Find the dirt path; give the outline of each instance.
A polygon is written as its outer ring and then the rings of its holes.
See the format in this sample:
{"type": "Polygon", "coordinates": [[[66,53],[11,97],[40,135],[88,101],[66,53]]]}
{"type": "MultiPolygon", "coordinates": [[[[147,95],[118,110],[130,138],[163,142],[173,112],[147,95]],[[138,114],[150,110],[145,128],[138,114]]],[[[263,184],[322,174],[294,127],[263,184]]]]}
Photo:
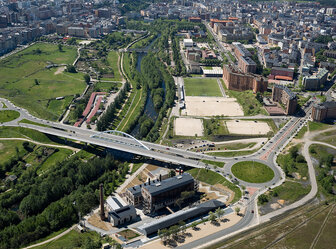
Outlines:
{"type": "Polygon", "coordinates": [[[55,75],[61,74],[65,69],[67,67],[63,66],[62,67],[58,67],[54,74],[55,75]]]}

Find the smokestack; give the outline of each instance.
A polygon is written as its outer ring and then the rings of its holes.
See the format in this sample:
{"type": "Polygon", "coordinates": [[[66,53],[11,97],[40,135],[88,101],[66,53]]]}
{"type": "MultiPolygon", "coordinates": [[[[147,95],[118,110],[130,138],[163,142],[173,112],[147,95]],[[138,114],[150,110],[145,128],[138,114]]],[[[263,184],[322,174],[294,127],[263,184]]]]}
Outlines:
{"type": "Polygon", "coordinates": [[[100,187],[100,214],[101,220],[105,220],[105,216],[104,205],[103,188],[103,184],[101,182],[100,187]]]}
{"type": "Polygon", "coordinates": [[[151,185],[151,181],[149,177],[148,180],[148,185],[151,185]]]}
{"type": "Polygon", "coordinates": [[[159,178],[160,183],[162,180],[162,175],[160,173],[159,178]]]}

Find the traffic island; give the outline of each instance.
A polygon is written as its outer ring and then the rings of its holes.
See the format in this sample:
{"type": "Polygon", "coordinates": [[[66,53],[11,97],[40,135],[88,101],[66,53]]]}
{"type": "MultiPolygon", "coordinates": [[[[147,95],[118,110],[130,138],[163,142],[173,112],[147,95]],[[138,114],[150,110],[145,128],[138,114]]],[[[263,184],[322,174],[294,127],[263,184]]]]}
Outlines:
{"type": "Polygon", "coordinates": [[[239,162],[233,165],[231,169],[232,174],[238,179],[249,183],[264,183],[272,180],[274,176],[274,173],[272,169],[268,166],[264,164],[259,162],[249,161],[242,161],[244,162],[239,162]]]}

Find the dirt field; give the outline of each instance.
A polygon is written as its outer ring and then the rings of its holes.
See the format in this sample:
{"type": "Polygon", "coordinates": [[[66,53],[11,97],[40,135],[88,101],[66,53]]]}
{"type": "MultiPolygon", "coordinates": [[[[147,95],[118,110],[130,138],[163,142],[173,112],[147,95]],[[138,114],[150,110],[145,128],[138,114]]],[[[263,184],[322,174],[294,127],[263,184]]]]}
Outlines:
{"type": "Polygon", "coordinates": [[[268,124],[264,122],[246,121],[239,120],[239,122],[233,121],[228,121],[227,120],[226,125],[229,131],[229,133],[234,134],[254,135],[264,135],[268,133],[271,129],[268,124]]]}
{"type": "Polygon", "coordinates": [[[195,136],[196,133],[198,137],[203,135],[203,126],[202,121],[201,119],[185,118],[176,118],[174,123],[174,127],[175,135],[182,136],[195,136]]]}
{"type": "Polygon", "coordinates": [[[234,98],[214,97],[199,97],[187,96],[185,101],[186,109],[182,113],[183,115],[194,116],[215,116],[219,115],[228,116],[245,116],[241,107],[234,98]]]}

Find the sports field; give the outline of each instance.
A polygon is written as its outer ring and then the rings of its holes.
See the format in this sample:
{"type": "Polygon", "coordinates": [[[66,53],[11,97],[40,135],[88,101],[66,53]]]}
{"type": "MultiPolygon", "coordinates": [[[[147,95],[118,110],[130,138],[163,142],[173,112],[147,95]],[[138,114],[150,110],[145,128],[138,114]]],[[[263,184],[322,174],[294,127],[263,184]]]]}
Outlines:
{"type": "Polygon", "coordinates": [[[83,74],[79,73],[72,73],[63,72],[56,67],[48,69],[45,67],[50,64],[72,64],[77,55],[76,48],[68,46],[63,46],[62,51],[59,51],[58,46],[53,44],[39,43],[5,59],[0,62],[0,96],[10,99],[13,103],[26,109],[30,112],[40,117],[52,120],[56,120],[62,112],[63,105],[57,105],[51,102],[57,97],[70,96],[66,99],[72,98],[73,94],[80,94],[84,90],[86,85],[83,79],[83,74]]]}
{"type": "Polygon", "coordinates": [[[208,78],[184,78],[184,80],[185,92],[187,96],[207,96],[222,97],[222,95],[216,79],[208,78]]]}

